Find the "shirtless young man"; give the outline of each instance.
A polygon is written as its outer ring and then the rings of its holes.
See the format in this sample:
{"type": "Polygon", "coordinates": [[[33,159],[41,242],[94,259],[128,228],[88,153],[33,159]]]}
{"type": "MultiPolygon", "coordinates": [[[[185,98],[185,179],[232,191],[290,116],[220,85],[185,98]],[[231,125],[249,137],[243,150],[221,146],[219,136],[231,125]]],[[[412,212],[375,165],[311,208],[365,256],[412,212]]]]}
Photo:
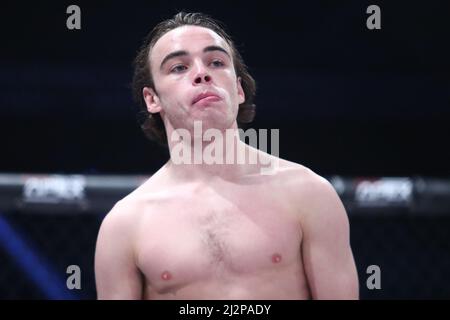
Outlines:
{"type": "MultiPolygon", "coordinates": [[[[237,132],[237,122],[253,98],[254,84],[232,42],[218,25],[204,15],[179,13],[172,20],[161,22],[149,36],[137,58],[134,82],[141,94],[143,106],[153,122],[144,123],[143,128],[157,139],[166,139],[171,155],[170,160],[146,182],[114,206],[102,223],[97,241],[95,262],[96,284],[99,299],[359,299],[358,277],[349,240],[349,224],[346,212],[337,194],[329,182],[304,166],[280,159],[251,147],[239,140],[238,135],[224,144],[236,147],[237,153],[258,154],[259,163],[208,164],[175,164],[173,150],[177,143],[170,138],[176,129],[185,129],[192,133],[195,121],[202,121],[203,130],[214,128],[223,131],[231,129],[237,132]],[[263,160],[277,160],[278,164],[271,174],[261,174],[263,160]],[[156,130],[158,124],[163,126],[161,133],[156,130]]],[[[193,136],[191,141],[181,142],[190,144],[200,137],[193,136]]],[[[209,142],[201,142],[201,147],[206,148],[209,142]]]]}

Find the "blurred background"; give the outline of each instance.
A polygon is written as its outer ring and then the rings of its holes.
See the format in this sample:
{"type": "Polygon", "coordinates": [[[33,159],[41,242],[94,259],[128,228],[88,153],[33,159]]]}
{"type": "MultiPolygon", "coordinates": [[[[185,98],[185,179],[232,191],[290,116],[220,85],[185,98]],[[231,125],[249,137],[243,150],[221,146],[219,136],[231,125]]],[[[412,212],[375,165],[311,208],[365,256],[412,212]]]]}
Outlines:
{"type": "Polygon", "coordinates": [[[222,21],[232,36],[258,86],[256,99],[257,111],[252,128],[280,128],[280,157],[308,167],[331,181],[345,204],[350,220],[352,246],[359,273],[362,299],[450,299],[450,124],[450,1],[278,1],[267,4],[261,2],[163,1],[114,2],[106,1],[84,1],[2,2],[0,20],[0,299],[96,299],[93,264],[96,237],[102,219],[115,202],[135,188],[168,160],[167,150],[146,139],[136,123],[137,106],[131,100],[132,61],[144,37],[156,23],[181,11],[200,11],[222,21]],[[68,30],[66,8],[74,3],[81,8],[81,30],[68,30]],[[366,8],[372,4],[381,7],[381,30],[368,30],[366,8]],[[78,265],[81,269],[81,290],[69,290],[66,286],[68,265],[78,265]],[[369,265],[378,265],[381,271],[381,289],[369,290],[366,285],[369,265]]]}

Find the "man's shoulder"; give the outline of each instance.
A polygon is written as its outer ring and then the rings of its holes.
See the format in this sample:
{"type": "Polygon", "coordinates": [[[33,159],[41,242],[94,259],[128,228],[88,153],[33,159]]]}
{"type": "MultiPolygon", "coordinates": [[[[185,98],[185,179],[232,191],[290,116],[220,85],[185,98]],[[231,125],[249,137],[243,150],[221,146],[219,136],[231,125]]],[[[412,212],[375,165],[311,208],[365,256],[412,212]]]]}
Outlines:
{"type": "Polygon", "coordinates": [[[283,181],[291,187],[295,187],[298,188],[313,185],[317,187],[323,187],[323,185],[329,183],[326,179],[318,174],[308,167],[301,164],[279,158],[279,165],[277,173],[283,181]]]}
{"type": "Polygon", "coordinates": [[[300,206],[303,208],[318,205],[324,201],[335,201],[339,199],[334,188],[330,182],[325,178],[311,169],[303,165],[285,160],[280,160],[280,165],[278,171],[278,181],[282,184],[282,188],[288,193],[290,198],[300,206]]]}
{"type": "Polygon", "coordinates": [[[154,181],[154,177],[152,175],[131,192],[116,202],[112,208],[108,213],[105,218],[108,218],[110,220],[131,219],[138,218],[134,216],[136,216],[144,210],[159,202],[164,195],[157,187],[154,181]]]}
{"type": "Polygon", "coordinates": [[[136,188],[131,192],[119,201],[122,206],[126,207],[131,206],[135,206],[148,205],[155,202],[159,201],[163,198],[167,197],[168,191],[173,188],[167,181],[167,173],[164,165],[158,170],[152,174],[146,179],[136,188]]]}
{"type": "Polygon", "coordinates": [[[162,168],[150,176],[131,192],[117,202],[112,211],[118,211],[122,214],[132,214],[146,212],[151,212],[153,208],[157,207],[160,208],[166,204],[172,203],[174,199],[181,197],[186,194],[186,186],[182,184],[174,184],[171,180],[167,178],[167,175],[163,168],[162,168]]]}

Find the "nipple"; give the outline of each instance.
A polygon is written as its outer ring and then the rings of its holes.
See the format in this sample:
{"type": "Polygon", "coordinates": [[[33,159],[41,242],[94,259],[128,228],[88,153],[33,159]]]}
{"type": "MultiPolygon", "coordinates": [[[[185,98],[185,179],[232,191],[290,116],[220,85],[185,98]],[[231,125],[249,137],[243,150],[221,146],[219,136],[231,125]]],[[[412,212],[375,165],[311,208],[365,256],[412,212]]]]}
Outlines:
{"type": "Polygon", "coordinates": [[[278,263],[280,262],[282,258],[280,254],[276,253],[277,254],[273,254],[272,257],[272,262],[274,263],[278,263]]]}
{"type": "Polygon", "coordinates": [[[161,278],[164,280],[169,280],[173,277],[172,276],[168,271],[165,271],[161,274],[161,278]]]}

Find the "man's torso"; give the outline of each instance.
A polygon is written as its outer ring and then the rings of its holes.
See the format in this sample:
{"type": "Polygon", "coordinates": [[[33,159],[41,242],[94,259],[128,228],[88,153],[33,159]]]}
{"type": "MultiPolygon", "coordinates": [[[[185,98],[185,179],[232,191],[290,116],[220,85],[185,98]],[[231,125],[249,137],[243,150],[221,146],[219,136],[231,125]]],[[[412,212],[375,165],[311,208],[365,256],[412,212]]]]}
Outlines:
{"type": "Polygon", "coordinates": [[[276,176],[261,176],[250,178],[242,183],[237,184],[219,180],[205,184],[191,184],[173,187],[169,190],[156,191],[157,187],[142,188],[139,203],[139,213],[136,217],[136,232],[134,240],[136,263],[143,276],[144,286],[143,298],[150,299],[305,299],[310,297],[303,268],[301,253],[302,230],[300,224],[300,216],[285,189],[289,187],[283,182],[291,174],[287,172],[276,176]]]}

